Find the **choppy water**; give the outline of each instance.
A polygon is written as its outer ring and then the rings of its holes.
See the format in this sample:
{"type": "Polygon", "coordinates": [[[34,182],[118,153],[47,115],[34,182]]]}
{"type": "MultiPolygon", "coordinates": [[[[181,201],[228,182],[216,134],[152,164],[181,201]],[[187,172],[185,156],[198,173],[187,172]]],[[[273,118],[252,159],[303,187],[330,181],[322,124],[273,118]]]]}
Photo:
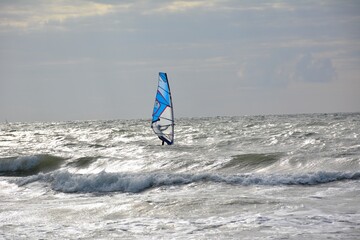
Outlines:
{"type": "Polygon", "coordinates": [[[13,123],[0,125],[0,239],[52,239],[56,238],[77,239],[279,239],[360,239],[360,113],[344,114],[324,114],[176,119],[175,146],[162,146],[151,130],[149,120],[87,121],[43,123],[13,123]]]}

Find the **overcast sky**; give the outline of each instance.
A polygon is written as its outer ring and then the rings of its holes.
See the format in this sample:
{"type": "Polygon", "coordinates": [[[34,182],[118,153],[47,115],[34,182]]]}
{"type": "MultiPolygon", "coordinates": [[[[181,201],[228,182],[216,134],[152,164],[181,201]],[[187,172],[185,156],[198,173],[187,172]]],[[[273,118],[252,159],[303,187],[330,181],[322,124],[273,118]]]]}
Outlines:
{"type": "Polygon", "coordinates": [[[332,0],[272,1],[210,0],[188,1],[156,0],[152,1],[140,0],[118,1],[112,0],[96,1],[0,0],[0,121],[61,121],[66,120],[151,118],[159,70],[167,72],[173,96],[175,117],[228,116],[242,115],[329,112],[347,112],[360,111],[360,1],[332,0]]]}

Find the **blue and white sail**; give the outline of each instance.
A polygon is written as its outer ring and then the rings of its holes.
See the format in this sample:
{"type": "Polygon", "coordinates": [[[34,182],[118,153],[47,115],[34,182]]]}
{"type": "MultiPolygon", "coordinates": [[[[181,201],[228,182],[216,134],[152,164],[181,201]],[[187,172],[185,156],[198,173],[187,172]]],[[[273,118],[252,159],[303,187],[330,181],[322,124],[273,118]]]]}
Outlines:
{"type": "Polygon", "coordinates": [[[174,140],[174,122],[173,105],[172,100],[168,78],[166,73],[160,72],[158,80],[158,85],[152,117],[152,122],[151,126],[154,132],[159,138],[161,140],[169,145],[173,144],[174,140]]]}

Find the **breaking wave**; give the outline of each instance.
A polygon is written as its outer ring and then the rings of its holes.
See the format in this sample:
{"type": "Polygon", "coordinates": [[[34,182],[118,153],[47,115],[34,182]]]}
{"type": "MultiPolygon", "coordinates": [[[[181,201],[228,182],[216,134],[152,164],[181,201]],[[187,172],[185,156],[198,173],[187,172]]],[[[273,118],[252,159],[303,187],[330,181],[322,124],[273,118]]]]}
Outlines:
{"type": "Polygon", "coordinates": [[[55,156],[46,154],[42,154],[38,155],[26,156],[16,157],[0,158],[0,175],[11,176],[24,176],[36,174],[40,172],[47,172],[55,170],[59,168],[65,159],[60,157],[55,156]]]}
{"type": "Polygon", "coordinates": [[[337,181],[352,180],[356,180],[360,179],[360,172],[349,173],[343,172],[319,172],[304,174],[263,175],[250,174],[232,175],[227,175],[207,173],[201,174],[185,174],[163,173],[145,173],[141,174],[131,173],[113,173],[101,172],[97,174],[74,174],[67,171],[58,171],[45,173],[17,179],[13,182],[21,186],[38,181],[49,183],[52,189],[56,191],[68,193],[91,193],[114,192],[121,192],[138,193],[153,188],[165,186],[171,186],[184,185],[192,183],[217,183],[243,186],[256,185],[313,185],[324,184],[337,181]]]}

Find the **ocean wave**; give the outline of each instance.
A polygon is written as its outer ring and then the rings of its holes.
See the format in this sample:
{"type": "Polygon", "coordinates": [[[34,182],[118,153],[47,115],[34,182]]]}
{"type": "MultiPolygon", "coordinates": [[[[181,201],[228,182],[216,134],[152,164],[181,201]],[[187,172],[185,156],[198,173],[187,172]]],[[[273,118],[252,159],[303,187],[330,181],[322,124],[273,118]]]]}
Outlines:
{"type": "Polygon", "coordinates": [[[47,172],[55,170],[60,167],[64,160],[63,158],[51,155],[45,154],[39,154],[41,155],[36,155],[16,157],[0,158],[0,175],[13,176],[31,175],[36,174],[40,172],[47,172]]]}
{"type": "Polygon", "coordinates": [[[229,168],[237,168],[241,169],[252,170],[265,167],[275,163],[276,162],[281,158],[283,154],[281,153],[258,153],[260,154],[255,153],[252,153],[248,154],[244,154],[236,155],[232,156],[231,160],[221,167],[224,169],[229,168]]]}
{"type": "Polygon", "coordinates": [[[72,161],[67,163],[66,166],[74,167],[79,168],[85,168],[89,166],[91,164],[96,161],[101,157],[99,156],[96,156],[92,157],[81,157],[76,159],[72,161]]]}
{"type": "Polygon", "coordinates": [[[360,172],[319,172],[303,174],[264,175],[251,174],[231,175],[214,174],[210,173],[198,174],[162,173],[144,173],[140,174],[132,173],[115,173],[101,172],[97,174],[76,174],[61,170],[52,172],[40,174],[16,179],[14,182],[20,186],[32,183],[38,181],[49,183],[52,189],[56,191],[68,193],[90,193],[113,192],[121,192],[138,193],[153,188],[165,186],[169,186],[186,185],[192,183],[217,183],[243,186],[256,185],[268,185],[272,186],[281,185],[313,185],[324,184],[337,181],[352,180],[356,180],[360,179],[360,172]]]}

